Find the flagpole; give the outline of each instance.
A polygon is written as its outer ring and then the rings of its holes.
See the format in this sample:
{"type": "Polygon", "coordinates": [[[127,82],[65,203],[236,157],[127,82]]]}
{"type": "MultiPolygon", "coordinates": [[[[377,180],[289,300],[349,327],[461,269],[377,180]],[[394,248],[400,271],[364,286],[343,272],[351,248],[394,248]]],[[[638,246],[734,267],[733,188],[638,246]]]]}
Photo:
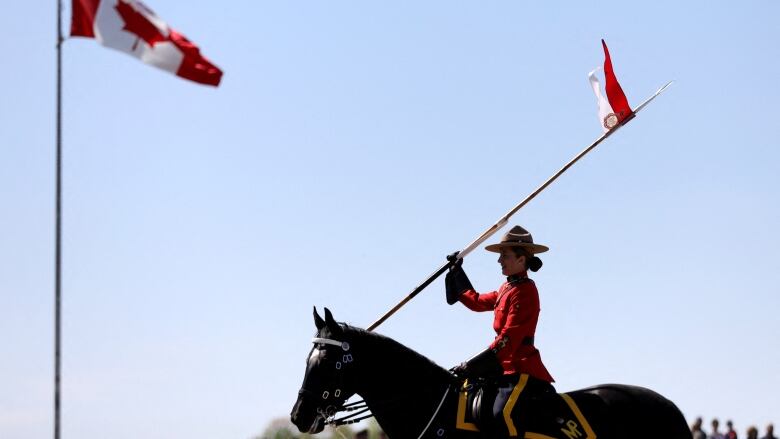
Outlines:
{"type": "Polygon", "coordinates": [[[56,107],[56,170],[55,249],[55,340],[54,403],[54,439],[60,439],[61,388],[61,242],[62,220],[62,87],[62,45],[63,41],[62,26],[62,0],[57,0],[57,64],[56,107]]]}

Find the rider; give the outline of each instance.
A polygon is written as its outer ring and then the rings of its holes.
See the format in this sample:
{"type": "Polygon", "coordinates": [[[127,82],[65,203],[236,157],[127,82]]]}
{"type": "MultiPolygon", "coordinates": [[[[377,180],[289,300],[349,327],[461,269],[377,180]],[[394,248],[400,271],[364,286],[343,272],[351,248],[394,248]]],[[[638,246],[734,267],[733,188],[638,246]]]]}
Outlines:
{"type": "MultiPolygon", "coordinates": [[[[504,235],[500,243],[488,245],[485,250],[500,253],[498,261],[507,280],[495,291],[480,294],[476,292],[462,268],[462,259],[452,266],[445,279],[447,302],[452,305],[458,300],[474,312],[494,311],[493,327],[497,335],[488,348],[471,359],[453,368],[455,375],[473,378],[479,377],[495,379],[498,385],[498,391],[493,407],[492,414],[495,422],[490,423],[496,429],[500,425],[506,425],[503,411],[511,395],[515,392],[512,409],[517,405],[518,398],[523,400],[531,396],[555,391],[551,383],[555,381],[543,364],[539,352],[534,345],[534,337],[540,310],[538,292],[534,282],[526,276],[528,270],[535,272],[541,268],[542,262],[535,254],[547,251],[548,247],[533,242],[532,235],[522,227],[516,226],[504,235]]],[[[447,258],[452,261],[458,253],[454,253],[447,258]]]]}

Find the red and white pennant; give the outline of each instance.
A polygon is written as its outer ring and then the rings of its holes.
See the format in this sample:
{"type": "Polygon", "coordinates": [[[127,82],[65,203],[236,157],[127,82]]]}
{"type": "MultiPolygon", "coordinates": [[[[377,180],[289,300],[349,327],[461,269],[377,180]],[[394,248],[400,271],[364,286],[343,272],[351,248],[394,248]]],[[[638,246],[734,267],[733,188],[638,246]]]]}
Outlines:
{"type": "Polygon", "coordinates": [[[626,97],[615,75],[607,46],[602,38],[602,43],[605,55],[604,65],[606,100],[601,92],[600,84],[596,75],[598,68],[590,72],[588,76],[589,80],[597,99],[598,107],[599,119],[605,132],[609,131],[633,116],[634,112],[631,110],[626,97]]]}

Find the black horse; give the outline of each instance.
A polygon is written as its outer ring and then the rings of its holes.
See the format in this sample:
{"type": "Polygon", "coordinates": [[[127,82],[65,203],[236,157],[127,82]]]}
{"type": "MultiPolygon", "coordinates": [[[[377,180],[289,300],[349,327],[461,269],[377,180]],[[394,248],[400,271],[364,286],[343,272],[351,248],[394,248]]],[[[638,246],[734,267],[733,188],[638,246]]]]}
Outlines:
{"type": "MultiPolygon", "coordinates": [[[[464,421],[466,393],[462,391],[462,382],[445,369],[397,342],[386,337],[341,323],[337,323],[327,308],[324,321],[314,309],[314,320],[318,332],[308,358],[302,386],[290,417],[300,431],[315,434],[322,431],[326,423],[333,423],[336,415],[345,410],[345,401],[356,393],[361,396],[390,439],[446,438],[487,439],[474,424],[464,421]]],[[[641,387],[612,384],[597,386],[564,394],[554,394],[530,401],[506,422],[518,424],[514,433],[529,439],[690,439],[691,435],[683,415],[673,403],[655,392],[641,387]]]]}

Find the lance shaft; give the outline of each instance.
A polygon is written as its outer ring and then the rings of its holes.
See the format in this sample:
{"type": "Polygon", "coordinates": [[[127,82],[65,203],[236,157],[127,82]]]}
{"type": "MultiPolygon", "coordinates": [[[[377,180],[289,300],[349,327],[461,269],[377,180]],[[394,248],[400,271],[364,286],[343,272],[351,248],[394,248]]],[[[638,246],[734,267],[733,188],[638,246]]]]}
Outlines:
{"type": "Polygon", "coordinates": [[[457,258],[447,262],[413,290],[402,300],[390,310],[368,327],[368,331],[372,331],[397,311],[460,259],[462,259],[482,243],[507,224],[509,218],[539,194],[578,161],[620,128],[634,118],[636,114],[671,85],[673,81],[669,81],[636,108],[630,116],[621,121],[621,123],[605,133],[584,149],[522,201],[509,211],[476,239],[457,254],[457,258]]]}
{"type": "MultiPolygon", "coordinates": [[[[605,133],[595,141],[578,154],[522,201],[515,206],[471,243],[458,253],[457,259],[462,259],[482,243],[489,238],[499,230],[508,222],[509,218],[513,215],[551,184],[561,175],[583,157],[621,127],[629,120],[624,120],[622,124],[605,133]]],[[[424,281],[413,290],[402,300],[396,305],[371,325],[368,327],[368,331],[372,331],[385,321],[436,279],[449,268],[457,262],[454,260],[446,263],[433,273],[424,281]]]]}
{"type": "Polygon", "coordinates": [[[449,268],[452,264],[451,262],[447,262],[436,271],[433,273],[402,300],[379,319],[367,328],[368,331],[372,331],[418,294],[431,283],[449,268]]]}

